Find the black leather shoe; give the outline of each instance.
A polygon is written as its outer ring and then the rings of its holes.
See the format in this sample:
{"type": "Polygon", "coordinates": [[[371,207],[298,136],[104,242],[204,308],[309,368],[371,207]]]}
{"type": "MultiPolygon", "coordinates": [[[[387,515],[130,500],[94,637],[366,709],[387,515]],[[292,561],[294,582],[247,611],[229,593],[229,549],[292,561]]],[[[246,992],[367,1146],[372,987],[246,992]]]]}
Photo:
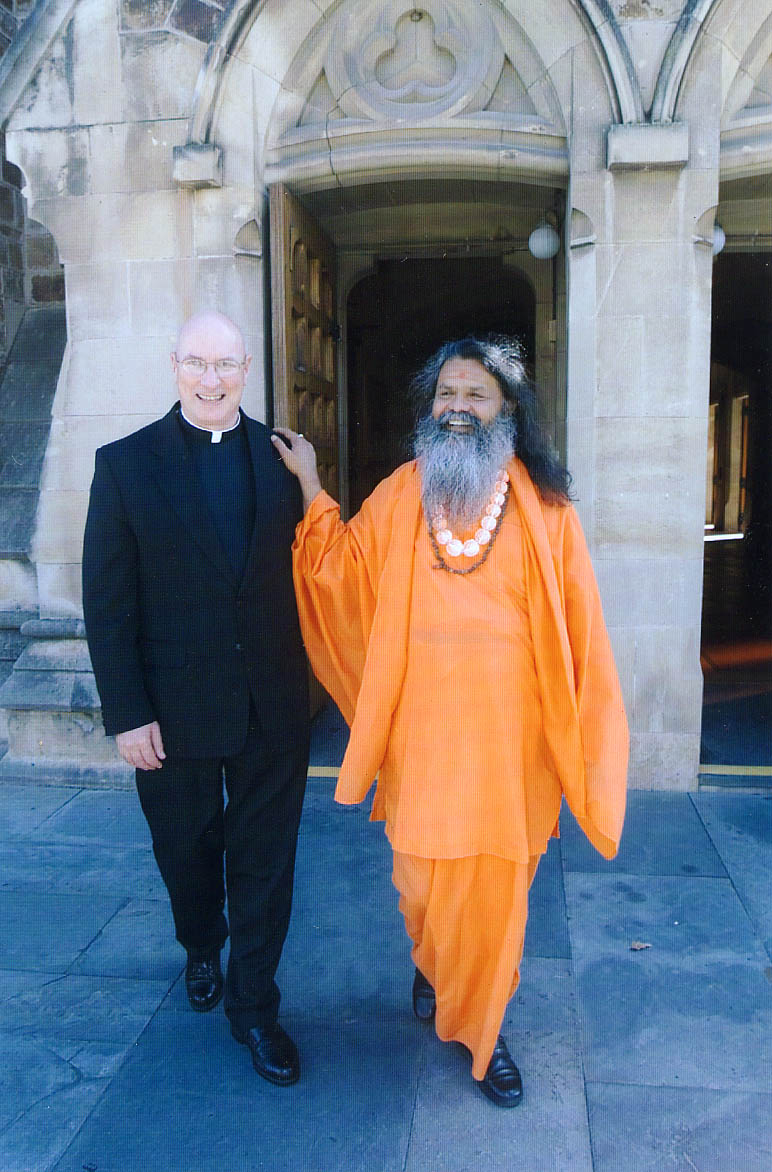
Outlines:
{"type": "Polygon", "coordinates": [[[277,1085],[290,1085],[298,1081],[300,1074],[300,1067],[298,1051],[293,1041],[277,1022],[263,1030],[255,1026],[243,1035],[232,1030],[233,1037],[240,1043],[247,1046],[250,1051],[254,1068],[259,1075],[277,1085]]]}
{"type": "Polygon", "coordinates": [[[420,1021],[428,1023],[434,1019],[436,1011],[436,998],[434,990],[428,981],[417,968],[413,984],[412,997],[414,1014],[420,1021]]]}
{"type": "Polygon", "coordinates": [[[523,1100],[523,1088],[520,1073],[509,1053],[504,1038],[500,1034],[485,1076],[478,1084],[481,1090],[492,1102],[501,1107],[514,1107],[523,1100]]]}
{"type": "Polygon", "coordinates": [[[190,1005],[196,1012],[206,1012],[214,1008],[220,1001],[223,995],[223,977],[221,969],[219,952],[208,958],[198,959],[188,958],[185,974],[185,984],[190,1005]]]}

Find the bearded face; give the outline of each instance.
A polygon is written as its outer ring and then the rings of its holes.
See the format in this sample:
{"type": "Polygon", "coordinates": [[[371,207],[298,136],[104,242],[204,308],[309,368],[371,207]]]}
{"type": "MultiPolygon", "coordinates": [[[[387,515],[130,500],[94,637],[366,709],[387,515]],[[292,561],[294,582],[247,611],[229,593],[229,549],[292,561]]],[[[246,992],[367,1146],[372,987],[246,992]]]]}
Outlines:
{"type": "Polygon", "coordinates": [[[415,433],[414,449],[422,481],[422,498],[425,515],[430,519],[438,513],[444,514],[452,528],[462,530],[471,528],[483,513],[491,495],[499,472],[509,461],[515,452],[517,431],[515,419],[508,404],[504,403],[498,413],[486,423],[473,410],[459,410],[449,407],[437,415],[428,415],[419,422],[415,433]]]}

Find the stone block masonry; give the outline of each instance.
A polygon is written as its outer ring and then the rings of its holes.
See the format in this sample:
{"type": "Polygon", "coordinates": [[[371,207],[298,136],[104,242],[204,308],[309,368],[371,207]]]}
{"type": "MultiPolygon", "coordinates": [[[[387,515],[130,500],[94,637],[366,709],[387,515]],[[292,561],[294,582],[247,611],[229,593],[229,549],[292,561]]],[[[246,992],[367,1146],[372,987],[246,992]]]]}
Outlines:
{"type": "Polygon", "coordinates": [[[120,10],[121,32],[139,32],[166,29],[182,32],[207,44],[215,35],[226,7],[225,0],[121,0],[120,10]]]}

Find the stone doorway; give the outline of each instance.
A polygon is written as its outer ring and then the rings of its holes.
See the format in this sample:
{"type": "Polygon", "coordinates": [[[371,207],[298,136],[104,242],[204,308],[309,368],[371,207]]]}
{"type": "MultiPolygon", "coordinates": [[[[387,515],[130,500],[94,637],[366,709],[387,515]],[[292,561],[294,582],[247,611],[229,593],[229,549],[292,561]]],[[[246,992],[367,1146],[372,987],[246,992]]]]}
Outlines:
{"type": "MultiPolygon", "coordinates": [[[[412,373],[442,341],[469,332],[502,332],[520,337],[543,402],[545,421],[559,449],[564,450],[566,409],[565,348],[565,260],[562,250],[552,259],[537,260],[527,247],[530,233],[560,201],[557,189],[533,184],[447,177],[442,180],[427,177],[300,191],[286,187],[328,239],[333,253],[337,293],[336,376],[340,391],[338,410],[340,468],[339,497],[345,517],[351,515],[376,483],[406,458],[405,437],[411,432],[413,420],[405,392],[412,373]]],[[[274,407],[284,392],[274,364],[274,407]]],[[[272,314],[280,303],[274,292],[272,314]]]]}
{"type": "Polygon", "coordinates": [[[348,509],[353,514],[379,481],[410,456],[410,438],[415,417],[407,388],[413,373],[443,341],[470,333],[504,333],[517,336],[524,347],[529,368],[533,370],[535,342],[535,294],[525,275],[507,266],[500,256],[463,259],[419,258],[382,260],[350,290],[346,306],[348,509]]]}
{"type": "Polygon", "coordinates": [[[704,679],[701,762],[702,784],[719,785],[747,784],[749,776],[757,785],[772,786],[772,481],[772,352],[769,339],[772,322],[772,254],[768,252],[726,252],[718,256],[714,265],[711,398],[711,426],[709,435],[701,656],[704,679]]]}

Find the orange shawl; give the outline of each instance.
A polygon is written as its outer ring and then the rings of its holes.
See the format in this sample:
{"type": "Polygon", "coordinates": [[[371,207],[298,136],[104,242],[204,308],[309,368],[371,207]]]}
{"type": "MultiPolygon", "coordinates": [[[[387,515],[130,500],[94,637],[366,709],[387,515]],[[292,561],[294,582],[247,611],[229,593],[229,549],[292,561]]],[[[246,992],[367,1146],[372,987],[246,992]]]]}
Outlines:
{"type": "MultiPolygon", "coordinates": [[[[423,519],[419,475],[414,462],[404,465],[380,484],[347,526],[340,521],[336,503],[324,492],[315,498],[297,531],[293,553],[297,599],[304,640],[315,673],[337,703],[352,731],[335,795],[345,805],[363,800],[384,760],[390,729],[405,674],[415,541],[423,519]]],[[[567,803],[590,841],[607,858],[618,849],[625,809],[628,734],[621,693],[590,559],[574,508],[546,505],[540,499],[523,465],[515,459],[509,467],[513,498],[523,529],[527,598],[546,738],[567,803]]],[[[536,854],[545,844],[532,844],[536,854]]],[[[376,793],[376,809],[384,806],[376,793]]]]}

